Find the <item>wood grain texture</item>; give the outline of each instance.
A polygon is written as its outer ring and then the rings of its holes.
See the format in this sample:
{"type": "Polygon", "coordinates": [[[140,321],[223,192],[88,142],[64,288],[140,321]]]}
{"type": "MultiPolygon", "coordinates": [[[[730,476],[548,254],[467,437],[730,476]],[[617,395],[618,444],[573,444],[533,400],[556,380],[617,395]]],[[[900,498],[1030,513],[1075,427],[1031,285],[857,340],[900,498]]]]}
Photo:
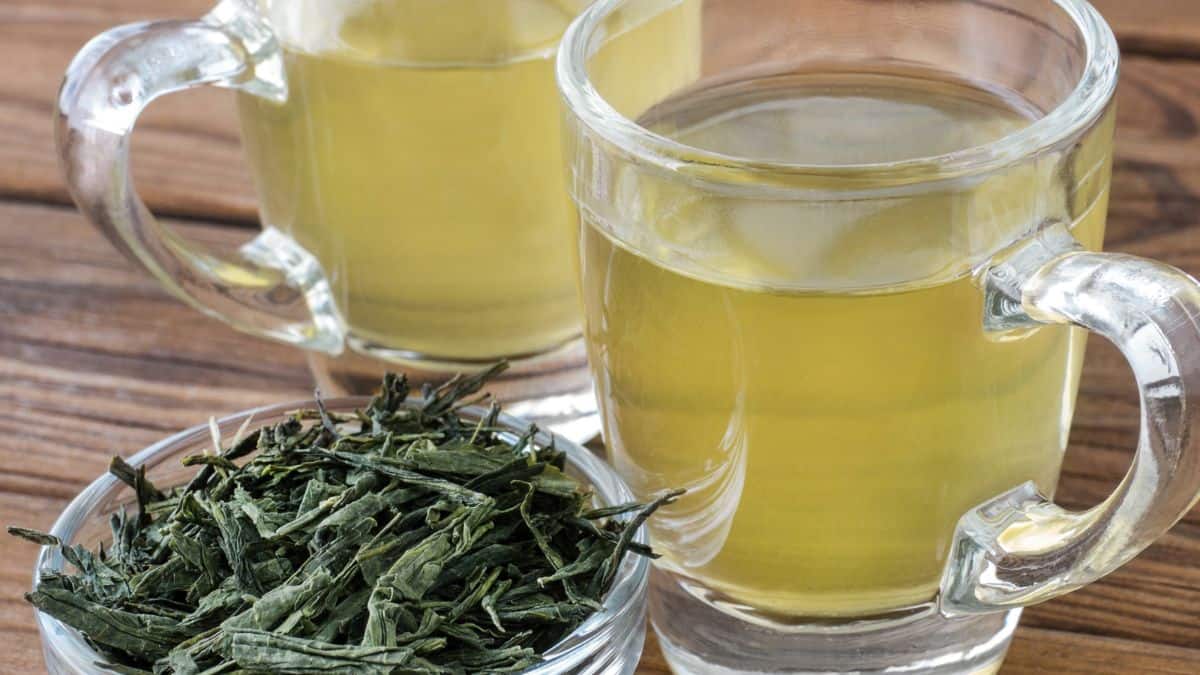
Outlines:
{"type": "Polygon", "coordinates": [[[1170,58],[1200,58],[1200,4],[1192,0],[1091,0],[1114,28],[1125,52],[1130,54],[1149,55],[1170,58]]]}
{"type": "MultiPolygon", "coordinates": [[[[68,197],[60,176],[53,145],[52,124],[53,104],[59,83],[72,57],[88,40],[110,27],[140,20],[199,17],[215,3],[209,0],[178,0],[168,3],[145,0],[6,0],[0,4],[0,149],[0,197],[68,203],[68,197]]],[[[166,97],[154,103],[139,124],[134,140],[134,165],[136,182],[147,203],[162,213],[247,222],[255,221],[254,190],[242,161],[231,92],[221,90],[203,89],[166,97]]]]}

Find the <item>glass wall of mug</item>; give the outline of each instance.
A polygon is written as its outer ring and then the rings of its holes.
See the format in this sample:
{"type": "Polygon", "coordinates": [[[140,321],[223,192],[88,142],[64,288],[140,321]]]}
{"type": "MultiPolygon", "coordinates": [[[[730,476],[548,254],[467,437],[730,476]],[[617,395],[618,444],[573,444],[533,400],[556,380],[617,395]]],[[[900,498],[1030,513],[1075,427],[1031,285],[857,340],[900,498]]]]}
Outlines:
{"type": "MultiPolygon", "coordinates": [[[[586,336],[611,461],[641,497],[670,487],[689,491],[649,525],[659,552],[652,610],[665,655],[678,672],[991,672],[998,668],[1019,615],[1016,602],[956,620],[938,601],[952,571],[958,522],[979,505],[1024,484],[1028,494],[1054,496],[1073,413],[1086,339],[1083,329],[991,314],[1023,311],[1021,301],[989,292],[990,271],[1048,245],[1053,256],[1102,248],[1111,176],[1117,53],[1112,33],[1090,6],[1077,0],[763,0],[601,0],[571,27],[559,57],[559,81],[569,113],[569,180],[581,214],[579,249],[586,336]],[[607,37],[657,23],[668,38],[653,66],[625,63],[605,46],[607,37]],[[682,66],[698,58],[703,66],[692,78],[682,66]],[[699,45],[676,37],[701,34],[699,45]]],[[[1068,544],[1069,534],[1038,531],[1049,542],[1068,544]]],[[[1195,282],[1172,270],[1186,289],[1195,282]]]]}
{"type": "Polygon", "coordinates": [[[315,353],[311,362],[324,388],[355,391],[375,379],[386,363],[401,363],[418,369],[465,368],[501,359],[542,358],[555,370],[580,364],[579,353],[564,353],[578,338],[579,320],[569,255],[573,219],[561,179],[557,102],[553,84],[553,54],[561,34],[583,2],[456,0],[448,2],[293,2],[264,2],[264,15],[280,43],[288,94],[283,104],[246,93],[239,96],[243,138],[258,188],[264,222],[285,232],[320,262],[347,330],[347,352],[335,357],[315,353]]]}
{"type": "MultiPolygon", "coordinates": [[[[240,328],[312,349],[312,369],[326,393],[359,393],[377,383],[381,370],[401,368],[419,379],[443,379],[445,371],[473,370],[507,358],[513,367],[492,386],[514,414],[532,416],[583,437],[596,420],[580,337],[580,313],[572,259],[576,217],[563,184],[560,110],[554,83],[554,55],[562,33],[588,0],[225,0],[201,20],[140,24],[116,29],[90,43],[71,66],[60,102],[60,145],[75,198],[109,236],[186,301],[240,328]],[[231,260],[183,242],[153,221],[128,182],[126,140],[138,111],[155,96],[204,83],[237,89],[243,141],[260,201],[264,234],[231,260]]],[[[656,63],[660,45],[694,37],[669,36],[650,26],[612,37],[610,49],[629,62],[656,63]]]]}

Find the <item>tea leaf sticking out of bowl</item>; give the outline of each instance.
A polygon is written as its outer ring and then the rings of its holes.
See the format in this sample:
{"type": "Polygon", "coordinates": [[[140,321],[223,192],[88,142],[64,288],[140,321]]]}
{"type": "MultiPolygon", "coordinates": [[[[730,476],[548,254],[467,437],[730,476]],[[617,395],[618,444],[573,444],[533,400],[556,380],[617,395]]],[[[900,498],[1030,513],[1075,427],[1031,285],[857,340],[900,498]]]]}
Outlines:
{"type": "Polygon", "coordinates": [[[109,472],[134,489],[136,511],[120,510],[111,516],[112,542],[93,551],[35,531],[11,527],[9,532],[42,545],[58,546],[74,573],[43,573],[28,601],[78,631],[120,672],[431,673],[516,672],[536,665],[544,653],[599,608],[625,553],[652,554],[633,537],[643,521],[679,493],[666,494],[649,505],[632,504],[595,508],[580,483],[565,472],[566,453],[534,443],[535,429],[517,438],[498,425],[499,407],[474,423],[459,414],[500,366],[476,377],[459,377],[411,402],[406,379],[389,374],[370,405],[349,415],[328,412],[318,398],[317,409],[297,411],[287,422],[254,431],[215,452],[191,456],[183,462],[200,468],[188,484],[167,491],[150,483],[142,469],[115,458],[109,472]]]}

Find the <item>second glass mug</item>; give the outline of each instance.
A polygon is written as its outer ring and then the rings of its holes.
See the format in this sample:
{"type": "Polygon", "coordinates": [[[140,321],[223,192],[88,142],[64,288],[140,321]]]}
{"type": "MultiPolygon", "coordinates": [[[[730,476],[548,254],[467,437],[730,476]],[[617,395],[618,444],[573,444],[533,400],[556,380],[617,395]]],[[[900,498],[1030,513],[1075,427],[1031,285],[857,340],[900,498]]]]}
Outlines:
{"type": "MultiPolygon", "coordinates": [[[[308,349],[315,378],[327,394],[361,393],[377,384],[380,371],[398,365],[419,381],[510,359],[514,366],[492,387],[508,410],[578,439],[592,436],[598,427],[581,343],[579,309],[571,257],[575,214],[563,184],[560,114],[552,60],[562,32],[588,0],[223,0],[201,20],[152,22],[115,28],[88,43],[69,68],[58,102],[57,140],[71,193],[83,212],[127,255],[143,265],[176,296],[237,328],[308,349]],[[156,221],[135,192],[128,172],[130,135],[140,111],[157,96],[205,84],[236,89],[244,145],[260,199],[264,232],[227,258],[186,242],[156,221]]],[[[657,38],[635,31],[613,48],[627,59],[651,59],[657,38]]]]}
{"type": "Polygon", "coordinates": [[[1200,497],[1200,451],[1190,440],[1200,429],[1200,285],[1177,268],[1129,256],[1100,253],[1110,186],[1118,51],[1112,31],[1085,0],[602,0],[580,15],[563,40],[558,61],[560,88],[568,108],[569,185],[581,212],[580,254],[586,337],[611,460],[640,498],[671,486],[690,490],[649,525],[660,553],[651,599],[653,622],[668,662],[680,673],[990,673],[998,670],[1023,607],[1078,589],[1123,565],[1181,518],[1200,497]],[[1086,328],[1114,342],[1128,358],[1141,391],[1142,428],[1133,468],[1112,496],[1088,512],[1069,512],[1053,503],[1082,367],[1086,328]],[[625,64],[607,50],[611,36],[651,24],[665,38],[653,67],[625,64]]]}

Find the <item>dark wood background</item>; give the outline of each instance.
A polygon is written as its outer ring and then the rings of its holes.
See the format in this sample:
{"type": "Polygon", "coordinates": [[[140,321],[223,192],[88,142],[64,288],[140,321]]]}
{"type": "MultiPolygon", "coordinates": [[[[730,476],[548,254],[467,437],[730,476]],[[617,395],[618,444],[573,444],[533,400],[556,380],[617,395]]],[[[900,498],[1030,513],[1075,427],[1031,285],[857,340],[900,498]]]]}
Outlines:
{"type": "MultiPolygon", "coordinates": [[[[112,25],[148,18],[199,15],[210,6],[209,0],[0,0],[0,523],[48,528],[69,499],[103,470],[112,453],[130,453],[169,433],[224,413],[309,394],[310,382],[301,353],[235,333],[171,300],[149,279],[118,256],[70,207],[52,149],[51,106],[62,71],[85,40],[112,25]]],[[[1125,51],[1116,170],[1108,248],[1158,258],[1200,275],[1200,0],[1098,0],[1096,4],[1114,25],[1125,51]]],[[[1100,584],[1027,612],[1003,673],[1200,674],[1200,511],[1195,512],[1135,561],[1100,584]]],[[[242,162],[230,98],[226,92],[201,90],[156,102],[135,136],[136,173],[142,194],[154,209],[190,235],[222,247],[245,241],[256,218],[252,187],[242,162]]],[[[1131,377],[1115,350],[1098,341],[1091,346],[1060,495],[1063,505],[1084,508],[1101,501],[1125,472],[1136,436],[1137,405],[1131,377]]],[[[0,672],[41,672],[43,668],[31,611],[19,597],[29,584],[35,548],[0,538],[0,672]]],[[[649,645],[642,673],[667,672],[655,646],[649,645]]]]}

